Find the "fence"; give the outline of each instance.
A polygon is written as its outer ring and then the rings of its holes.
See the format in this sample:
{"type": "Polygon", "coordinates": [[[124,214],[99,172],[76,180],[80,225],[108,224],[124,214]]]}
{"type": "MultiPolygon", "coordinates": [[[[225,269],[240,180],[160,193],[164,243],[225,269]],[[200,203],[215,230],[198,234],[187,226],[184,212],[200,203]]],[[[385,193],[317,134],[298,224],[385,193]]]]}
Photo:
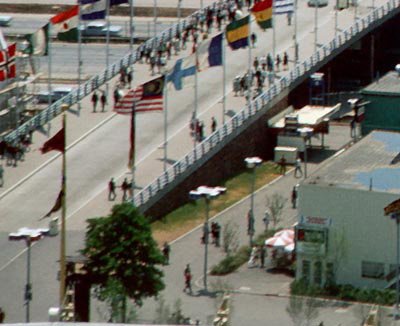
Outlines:
{"type": "MultiPolygon", "coordinates": [[[[209,159],[226,144],[243,131],[250,123],[263,114],[281,97],[284,91],[288,91],[306,79],[309,74],[317,69],[331,56],[338,52],[351,40],[362,36],[379,20],[386,16],[393,15],[400,5],[400,0],[390,0],[386,4],[376,8],[368,15],[360,19],[349,28],[339,34],[327,44],[323,45],[310,57],[297,65],[290,71],[288,76],[283,77],[277,81],[266,91],[253,100],[249,106],[243,109],[176,163],[135,196],[134,201],[135,206],[144,210],[196,169],[200,165],[209,159]]],[[[48,122],[54,117],[61,113],[61,105],[64,103],[72,105],[89,94],[94,90],[118,74],[121,68],[127,67],[139,60],[139,54],[142,49],[157,46],[161,43],[173,39],[177,32],[181,31],[191,24],[193,20],[199,13],[199,11],[184,19],[181,24],[176,24],[163,32],[158,36],[147,41],[136,51],[126,56],[103,71],[100,75],[96,76],[64,97],[5,137],[6,142],[12,142],[17,140],[19,134],[24,134],[43,125],[48,122]]],[[[215,2],[212,7],[220,6],[220,2],[215,2]]]]}

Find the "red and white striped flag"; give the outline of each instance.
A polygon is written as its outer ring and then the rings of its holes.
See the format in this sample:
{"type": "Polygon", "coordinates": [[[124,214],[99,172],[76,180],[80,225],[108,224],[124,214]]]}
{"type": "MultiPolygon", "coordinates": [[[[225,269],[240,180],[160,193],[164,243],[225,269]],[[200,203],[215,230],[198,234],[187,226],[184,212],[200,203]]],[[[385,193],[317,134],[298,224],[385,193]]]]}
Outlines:
{"type": "Polygon", "coordinates": [[[114,111],[120,114],[131,114],[133,109],[135,108],[135,112],[156,111],[163,110],[163,98],[164,76],[162,76],[144,84],[139,86],[135,89],[130,90],[115,104],[114,111]]]}
{"type": "Polygon", "coordinates": [[[9,78],[15,78],[16,76],[16,64],[15,60],[16,56],[16,43],[15,43],[11,45],[6,49],[0,51],[0,81],[3,81],[9,78]]]}

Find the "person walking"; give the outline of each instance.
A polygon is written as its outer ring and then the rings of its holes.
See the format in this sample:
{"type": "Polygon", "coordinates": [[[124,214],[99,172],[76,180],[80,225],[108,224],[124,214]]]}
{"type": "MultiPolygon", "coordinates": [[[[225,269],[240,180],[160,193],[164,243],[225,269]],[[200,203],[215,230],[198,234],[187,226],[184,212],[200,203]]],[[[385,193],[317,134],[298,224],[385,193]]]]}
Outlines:
{"type": "Polygon", "coordinates": [[[94,91],[91,99],[93,106],[93,112],[96,112],[98,101],[98,96],[97,91],[94,91]]]}
{"type": "Polygon", "coordinates": [[[163,255],[165,260],[165,264],[168,265],[169,265],[170,246],[168,243],[169,242],[165,242],[162,249],[162,253],[163,255]]]}
{"type": "Polygon", "coordinates": [[[127,178],[125,178],[121,186],[122,192],[123,192],[123,196],[122,201],[126,201],[127,199],[127,194],[129,190],[130,186],[129,188],[129,181],[128,183],[127,178]]]}
{"type": "Polygon", "coordinates": [[[287,70],[288,66],[288,62],[289,60],[287,52],[285,50],[283,57],[283,69],[286,70],[287,70]]]}
{"type": "Polygon", "coordinates": [[[264,216],[263,221],[265,228],[265,232],[269,231],[268,230],[268,228],[270,221],[270,212],[269,214],[268,210],[266,210],[264,216]]]}
{"type": "Polygon", "coordinates": [[[211,133],[214,133],[216,131],[217,127],[217,122],[215,118],[216,117],[212,117],[211,128],[211,133]]]}
{"type": "Polygon", "coordinates": [[[117,86],[114,90],[113,94],[114,98],[114,106],[119,102],[120,98],[119,87],[117,86]]]}
{"type": "Polygon", "coordinates": [[[104,89],[101,94],[101,95],[100,99],[102,108],[102,112],[105,112],[106,110],[107,99],[106,92],[104,89]]]}
{"type": "Polygon", "coordinates": [[[294,175],[297,179],[297,175],[300,174],[299,178],[303,176],[302,165],[301,159],[298,156],[295,162],[295,170],[294,175]]]}
{"type": "Polygon", "coordinates": [[[3,309],[3,308],[0,307],[0,323],[4,323],[5,317],[5,313],[3,309]]]}
{"type": "Polygon", "coordinates": [[[185,283],[184,292],[189,291],[190,294],[192,294],[191,279],[192,277],[191,273],[190,266],[191,265],[187,264],[185,269],[184,271],[185,283]]]}
{"type": "Polygon", "coordinates": [[[278,72],[280,68],[281,58],[279,54],[277,54],[276,57],[276,68],[278,72]]]}
{"type": "Polygon", "coordinates": [[[297,206],[297,200],[298,194],[297,185],[295,185],[292,190],[291,198],[292,204],[292,208],[294,208],[294,210],[297,206]]]}
{"type": "Polygon", "coordinates": [[[2,164],[0,164],[0,187],[3,187],[4,183],[4,169],[2,164]]]}
{"type": "Polygon", "coordinates": [[[115,178],[111,178],[108,185],[109,191],[109,197],[108,195],[109,201],[111,201],[115,200],[116,196],[116,191],[115,193],[116,185],[114,179],[115,178]]]}
{"type": "Polygon", "coordinates": [[[282,154],[280,161],[279,160],[280,172],[281,174],[285,175],[286,171],[286,160],[284,156],[282,154]]]}
{"type": "Polygon", "coordinates": [[[260,255],[260,268],[264,268],[265,266],[266,250],[265,245],[263,244],[261,244],[259,249],[260,255]]]}

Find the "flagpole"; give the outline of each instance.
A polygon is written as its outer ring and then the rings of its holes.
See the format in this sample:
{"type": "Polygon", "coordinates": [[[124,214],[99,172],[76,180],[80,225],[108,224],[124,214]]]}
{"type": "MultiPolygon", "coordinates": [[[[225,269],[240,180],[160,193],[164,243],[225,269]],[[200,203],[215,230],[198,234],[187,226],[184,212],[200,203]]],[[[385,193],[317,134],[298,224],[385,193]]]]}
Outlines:
{"type": "Polygon", "coordinates": [[[48,76],[48,90],[49,96],[48,101],[48,105],[51,106],[52,102],[51,82],[52,78],[52,60],[51,41],[51,30],[52,24],[53,23],[49,22],[48,33],[48,40],[49,38],[48,45],[48,71],[49,69],[48,76]]]}
{"type": "Polygon", "coordinates": [[[295,0],[295,14],[294,21],[294,45],[295,59],[295,63],[297,64],[299,60],[299,52],[297,36],[297,14],[298,4],[298,0],[295,0]]]}
{"type": "Polygon", "coordinates": [[[168,123],[168,93],[167,84],[168,83],[164,82],[164,90],[163,90],[165,95],[164,98],[165,98],[164,105],[164,173],[167,169],[167,159],[168,135],[168,129],[167,131],[168,123]]]}
{"type": "Polygon", "coordinates": [[[222,33],[222,46],[223,73],[223,114],[222,119],[223,125],[225,124],[226,106],[226,62],[225,64],[226,56],[226,50],[225,45],[226,43],[225,36],[226,38],[225,33],[222,33]]]}
{"type": "Polygon", "coordinates": [[[249,31],[248,34],[248,45],[249,49],[248,56],[248,95],[247,104],[249,108],[251,104],[251,87],[252,71],[251,66],[252,54],[251,47],[252,49],[251,38],[251,17],[249,13],[248,20],[249,31]]]}
{"type": "Polygon", "coordinates": [[[154,0],[154,36],[156,39],[157,35],[157,0],[154,0]]]}
{"type": "MultiPolygon", "coordinates": [[[[108,69],[109,65],[109,52],[110,28],[110,1],[108,0],[106,0],[106,23],[107,27],[106,36],[106,69],[108,69]]],[[[109,88],[108,75],[107,73],[106,80],[106,90],[107,96],[109,93],[109,88]]]]}
{"type": "Polygon", "coordinates": [[[273,33],[273,54],[272,63],[273,61],[272,68],[273,78],[275,81],[275,65],[276,49],[276,43],[275,26],[275,13],[273,9],[272,21],[273,33]]]}
{"type": "Polygon", "coordinates": [[[80,94],[81,78],[81,66],[82,68],[81,59],[81,16],[80,6],[78,3],[78,90],[77,94],[78,98],[77,97],[78,112],[78,116],[79,116],[81,108],[80,94]]]}
{"type": "Polygon", "coordinates": [[[136,92],[135,90],[133,109],[131,115],[131,133],[130,137],[131,155],[131,163],[130,161],[131,166],[132,180],[131,184],[132,196],[131,200],[132,202],[132,206],[135,206],[135,196],[136,180],[135,173],[136,175],[135,158],[135,147],[136,117],[136,92]]]}
{"type": "Polygon", "coordinates": [[[63,119],[64,139],[64,145],[62,157],[62,197],[61,202],[62,206],[61,219],[61,235],[60,242],[61,240],[60,249],[60,298],[59,305],[63,310],[64,304],[64,297],[65,293],[66,269],[65,263],[66,251],[66,220],[66,157],[65,153],[66,141],[66,118],[65,107],[64,109],[63,119]]]}
{"type": "Polygon", "coordinates": [[[195,95],[194,116],[193,114],[194,120],[194,148],[196,147],[197,139],[197,121],[198,101],[198,57],[198,52],[197,41],[195,44],[196,68],[195,71],[195,92],[194,97],[195,95]]]}
{"type": "Polygon", "coordinates": [[[134,37],[134,20],[133,22],[134,14],[134,0],[130,0],[130,52],[132,56],[133,51],[134,37]]]}
{"type": "Polygon", "coordinates": [[[318,51],[317,50],[318,28],[318,1],[316,1],[315,4],[315,19],[314,38],[314,52],[318,51]]]}

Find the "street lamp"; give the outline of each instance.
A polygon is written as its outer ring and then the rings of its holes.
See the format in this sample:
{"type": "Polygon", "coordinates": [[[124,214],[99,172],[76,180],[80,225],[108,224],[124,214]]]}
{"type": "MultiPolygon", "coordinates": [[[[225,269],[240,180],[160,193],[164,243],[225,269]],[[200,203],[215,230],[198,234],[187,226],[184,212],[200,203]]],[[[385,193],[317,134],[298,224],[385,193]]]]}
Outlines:
{"type": "Polygon", "coordinates": [[[27,248],[27,276],[25,288],[24,297],[26,308],[26,323],[30,323],[30,302],[32,299],[32,287],[30,279],[31,251],[31,243],[40,240],[43,236],[49,232],[49,229],[37,229],[21,228],[17,232],[9,234],[9,240],[14,241],[25,240],[27,248]]]}
{"type": "Polygon", "coordinates": [[[396,221],[397,230],[396,253],[396,303],[394,317],[395,320],[399,319],[399,283],[400,281],[399,277],[400,269],[399,263],[400,265],[400,253],[399,249],[400,243],[400,199],[399,199],[387,205],[384,209],[385,216],[390,215],[391,219],[397,220],[396,221]]]}
{"type": "Polygon", "coordinates": [[[207,286],[207,281],[208,259],[208,242],[209,228],[208,224],[209,216],[209,208],[211,199],[216,199],[220,194],[224,194],[226,192],[226,188],[222,187],[216,187],[200,186],[195,190],[189,191],[189,199],[194,200],[201,198],[205,198],[206,206],[206,220],[204,224],[204,242],[205,246],[204,269],[204,276],[203,280],[204,284],[204,288],[206,292],[208,291],[207,286]]]}
{"type": "Polygon", "coordinates": [[[308,127],[304,127],[302,128],[298,128],[297,130],[300,134],[303,139],[304,151],[304,178],[307,178],[307,147],[306,140],[312,135],[313,131],[313,129],[308,127]]]}
{"type": "Polygon", "coordinates": [[[248,224],[249,222],[248,229],[249,239],[250,243],[250,247],[252,247],[253,243],[253,236],[255,231],[254,228],[254,199],[255,177],[255,168],[260,165],[261,165],[262,161],[262,159],[258,157],[249,157],[244,160],[246,164],[247,168],[251,169],[252,171],[251,193],[251,201],[250,214],[248,224]]]}

